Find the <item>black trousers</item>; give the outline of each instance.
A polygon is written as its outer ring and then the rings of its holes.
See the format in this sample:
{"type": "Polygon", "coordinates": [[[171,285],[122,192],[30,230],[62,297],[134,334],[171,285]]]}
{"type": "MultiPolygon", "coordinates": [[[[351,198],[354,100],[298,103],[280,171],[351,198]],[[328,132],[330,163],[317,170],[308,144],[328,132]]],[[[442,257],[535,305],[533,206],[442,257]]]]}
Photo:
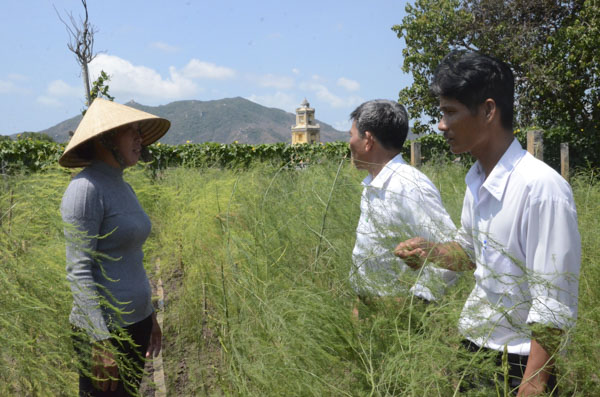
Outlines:
{"type": "Polygon", "coordinates": [[[127,397],[137,395],[143,374],[144,363],[144,359],[149,343],[153,324],[151,315],[145,319],[139,322],[123,328],[123,337],[109,339],[114,347],[128,359],[127,370],[120,368],[119,373],[120,380],[116,391],[109,391],[104,392],[95,388],[89,375],[91,371],[91,356],[92,344],[83,330],[75,328],[73,335],[73,344],[80,363],[79,374],[79,397],[127,397]]]}
{"type": "MultiPolygon", "coordinates": [[[[508,353],[508,386],[513,390],[514,395],[516,395],[527,365],[528,356],[508,353]]],[[[496,365],[499,369],[498,373],[498,381],[504,384],[504,375],[501,369],[502,365],[502,359],[503,353],[495,350],[484,347],[480,347],[474,343],[468,340],[462,340],[462,346],[471,354],[477,352],[487,354],[491,354],[495,359],[496,365]]],[[[493,385],[493,379],[482,379],[472,375],[465,379],[461,385],[461,391],[473,390],[482,386],[482,385],[489,386],[493,385]]],[[[559,393],[555,388],[556,384],[556,377],[553,372],[547,382],[546,389],[547,393],[554,390],[553,396],[559,393]]]]}

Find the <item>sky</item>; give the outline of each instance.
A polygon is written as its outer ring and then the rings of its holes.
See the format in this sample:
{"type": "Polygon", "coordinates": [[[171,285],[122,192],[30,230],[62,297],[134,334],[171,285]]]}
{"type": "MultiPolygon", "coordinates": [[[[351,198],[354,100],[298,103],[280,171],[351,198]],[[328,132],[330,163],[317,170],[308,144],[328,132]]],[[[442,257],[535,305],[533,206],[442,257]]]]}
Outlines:
{"type": "MultiPolygon", "coordinates": [[[[390,28],[401,23],[405,13],[406,1],[380,0],[318,0],[293,1],[285,0],[226,0],[210,1],[188,0],[88,0],[89,20],[96,29],[94,48],[97,55],[90,65],[91,81],[95,80],[102,69],[111,76],[109,93],[121,104],[132,100],[145,105],[157,106],[180,100],[213,100],[240,96],[260,104],[293,113],[305,97],[315,110],[315,118],[343,131],[350,129],[349,113],[365,100],[382,98],[397,100],[399,91],[412,83],[412,77],[401,71],[403,43],[390,28]]],[[[85,106],[84,91],[80,67],[67,45],[70,38],[56,11],[67,21],[70,13],[78,20],[84,15],[81,0],[1,0],[0,37],[2,41],[0,48],[0,135],[44,130],[78,114],[85,106]]]]}

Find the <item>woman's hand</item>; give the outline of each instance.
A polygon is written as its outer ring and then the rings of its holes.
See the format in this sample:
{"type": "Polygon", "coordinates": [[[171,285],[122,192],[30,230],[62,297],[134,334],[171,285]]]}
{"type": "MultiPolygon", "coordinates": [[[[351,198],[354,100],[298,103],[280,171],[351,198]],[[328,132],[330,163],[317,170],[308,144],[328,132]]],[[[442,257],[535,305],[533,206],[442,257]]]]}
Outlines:
{"type": "Polygon", "coordinates": [[[93,345],[92,350],[92,379],[96,388],[103,391],[116,391],[118,386],[119,378],[119,371],[113,354],[108,344],[108,341],[101,341],[93,345]]]}
{"type": "Polygon", "coordinates": [[[146,354],[146,358],[149,359],[158,355],[161,349],[162,343],[162,333],[160,327],[156,318],[156,311],[152,315],[152,325],[153,323],[150,339],[149,345],[146,354]]]}

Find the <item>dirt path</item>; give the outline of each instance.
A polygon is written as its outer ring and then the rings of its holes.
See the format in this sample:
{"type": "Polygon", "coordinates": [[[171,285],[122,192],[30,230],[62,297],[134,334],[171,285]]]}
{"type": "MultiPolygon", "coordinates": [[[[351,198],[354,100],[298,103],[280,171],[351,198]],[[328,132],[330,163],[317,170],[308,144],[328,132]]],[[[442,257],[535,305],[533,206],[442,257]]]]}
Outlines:
{"type": "MultiPolygon", "coordinates": [[[[149,376],[143,380],[140,390],[140,395],[144,397],[167,397],[163,359],[163,351],[165,347],[164,338],[164,334],[161,353],[150,362],[146,362],[145,370],[149,376]]],[[[162,280],[160,277],[156,281],[152,283],[153,294],[158,297],[157,308],[157,320],[164,333],[164,292],[162,280]]],[[[160,274],[160,261],[158,258],[155,265],[155,274],[160,274]]]]}

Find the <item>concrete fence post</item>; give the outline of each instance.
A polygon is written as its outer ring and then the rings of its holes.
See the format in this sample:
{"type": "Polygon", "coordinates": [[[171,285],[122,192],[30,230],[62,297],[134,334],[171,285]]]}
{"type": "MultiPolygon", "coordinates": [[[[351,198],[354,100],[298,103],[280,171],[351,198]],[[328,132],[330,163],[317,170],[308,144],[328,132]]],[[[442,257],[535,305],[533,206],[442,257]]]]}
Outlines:
{"type": "Polygon", "coordinates": [[[531,130],[527,132],[527,151],[533,155],[538,159],[543,161],[543,130],[531,130]]]}
{"type": "Polygon", "coordinates": [[[411,144],[411,165],[414,166],[420,166],[421,164],[421,144],[420,142],[412,141],[411,144]]]}
{"type": "Polygon", "coordinates": [[[569,181],[569,144],[567,143],[561,143],[560,146],[561,171],[561,174],[565,180],[569,181]]]}

